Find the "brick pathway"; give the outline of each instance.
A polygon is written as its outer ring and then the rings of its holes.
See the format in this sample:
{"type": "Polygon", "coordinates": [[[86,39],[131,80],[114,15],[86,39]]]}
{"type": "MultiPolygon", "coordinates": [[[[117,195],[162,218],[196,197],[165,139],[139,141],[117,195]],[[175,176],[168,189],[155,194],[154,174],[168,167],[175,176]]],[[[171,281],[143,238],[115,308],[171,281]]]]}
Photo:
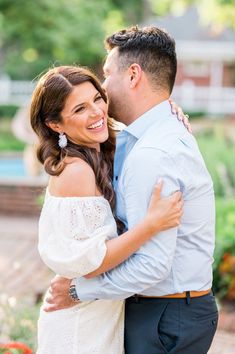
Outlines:
{"type": "Polygon", "coordinates": [[[223,304],[222,308],[220,311],[218,327],[218,329],[212,345],[211,349],[208,354],[235,354],[235,304],[230,304],[226,303],[228,304],[223,304]]]}
{"type": "Polygon", "coordinates": [[[235,332],[225,332],[227,331],[218,330],[216,334],[210,350],[208,353],[209,354],[235,354],[235,332]]]}
{"type": "Polygon", "coordinates": [[[34,297],[44,292],[50,282],[52,275],[41,261],[37,249],[37,237],[38,217],[27,217],[5,216],[0,214],[0,285],[1,293],[5,293],[11,296],[23,296],[25,295],[34,297]]]}

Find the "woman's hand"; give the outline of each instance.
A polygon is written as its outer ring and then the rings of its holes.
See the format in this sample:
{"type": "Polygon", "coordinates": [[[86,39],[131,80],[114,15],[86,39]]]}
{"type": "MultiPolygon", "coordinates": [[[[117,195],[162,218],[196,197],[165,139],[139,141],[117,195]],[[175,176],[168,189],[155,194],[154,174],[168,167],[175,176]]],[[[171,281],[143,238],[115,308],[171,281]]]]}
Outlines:
{"type": "Polygon", "coordinates": [[[169,102],[171,106],[172,113],[177,115],[178,120],[183,122],[184,125],[190,133],[192,133],[192,129],[190,124],[189,121],[189,116],[186,114],[184,114],[182,108],[176,105],[176,103],[170,99],[169,98],[169,102]]]}
{"type": "Polygon", "coordinates": [[[149,230],[154,233],[157,233],[174,227],[179,226],[181,217],[183,212],[183,206],[182,193],[178,191],[173,194],[169,197],[161,198],[161,193],[163,182],[161,181],[155,185],[150,201],[146,217],[145,218],[146,225],[149,230]]]}

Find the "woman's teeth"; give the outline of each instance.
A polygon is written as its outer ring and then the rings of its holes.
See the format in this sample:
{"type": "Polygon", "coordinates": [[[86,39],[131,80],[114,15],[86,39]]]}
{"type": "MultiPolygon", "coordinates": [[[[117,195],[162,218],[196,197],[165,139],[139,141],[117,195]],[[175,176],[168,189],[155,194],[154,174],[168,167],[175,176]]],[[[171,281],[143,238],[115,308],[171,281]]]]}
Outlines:
{"type": "Polygon", "coordinates": [[[104,119],[102,119],[96,123],[93,124],[88,127],[88,129],[93,129],[101,127],[103,125],[104,119]]]}

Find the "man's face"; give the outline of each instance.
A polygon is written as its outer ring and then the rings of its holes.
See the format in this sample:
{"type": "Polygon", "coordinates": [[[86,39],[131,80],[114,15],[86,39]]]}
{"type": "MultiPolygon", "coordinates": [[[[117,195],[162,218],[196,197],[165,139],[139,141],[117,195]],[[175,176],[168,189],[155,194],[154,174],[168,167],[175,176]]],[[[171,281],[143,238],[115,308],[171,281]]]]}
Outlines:
{"type": "Polygon", "coordinates": [[[122,118],[125,117],[126,111],[126,107],[128,103],[128,86],[126,85],[127,81],[127,70],[119,70],[119,64],[118,60],[119,60],[118,48],[116,47],[111,50],[108,55],[105,63],[103,68],[105,80],[102,87],[106,90],[108,97],[108,115],[121,122],[125,123],[122,118]]]}

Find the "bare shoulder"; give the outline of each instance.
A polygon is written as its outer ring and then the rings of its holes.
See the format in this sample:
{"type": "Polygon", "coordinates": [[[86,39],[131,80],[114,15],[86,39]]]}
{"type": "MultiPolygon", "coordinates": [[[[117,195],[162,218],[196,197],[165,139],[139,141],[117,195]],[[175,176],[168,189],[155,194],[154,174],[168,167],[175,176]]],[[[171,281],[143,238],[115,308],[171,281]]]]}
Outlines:
{"type": "Polygon", "coordinates": [[[51,183],[50,189],[54,189],[56,194],[61,196],[68,197],[75,197],[96,196],[96,180],[94,172],[88,163],[83,160],[79,158],[74,158],[69,161],[61,174],[57,177],[52,177],[50,185],[51,183]]]}

